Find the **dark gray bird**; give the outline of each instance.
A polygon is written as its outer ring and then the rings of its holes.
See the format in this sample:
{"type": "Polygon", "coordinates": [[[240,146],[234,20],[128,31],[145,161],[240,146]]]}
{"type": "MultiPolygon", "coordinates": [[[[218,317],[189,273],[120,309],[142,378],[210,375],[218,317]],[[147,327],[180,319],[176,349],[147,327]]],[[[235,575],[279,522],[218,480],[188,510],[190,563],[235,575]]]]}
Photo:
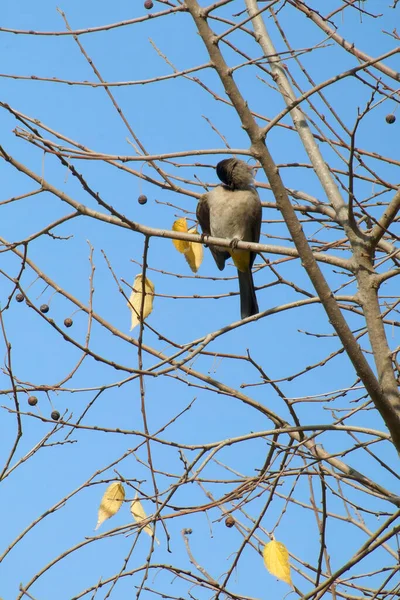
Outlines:
{"type": "MultiPolygon", "coordinates": [[[[224,185],[220,185],[201,197],[197,207],[197,218],[204,234],[216,237],[259,243],[262,215],[262,209],[260,199],[253,184],[254,180],[252,170],[245,162],[237,159],[231,158],[219,162],[216,167],[217,175],[224,185]]],[[[232,248],[226,249],[221,247],[209,246],[210,250],[219,269],[224,270],[226,260],[231,257],[238,270],[241,312],[241,319],[258,313],[259,311],[251,269],[254,262],[256,253],[232,248]]]]}

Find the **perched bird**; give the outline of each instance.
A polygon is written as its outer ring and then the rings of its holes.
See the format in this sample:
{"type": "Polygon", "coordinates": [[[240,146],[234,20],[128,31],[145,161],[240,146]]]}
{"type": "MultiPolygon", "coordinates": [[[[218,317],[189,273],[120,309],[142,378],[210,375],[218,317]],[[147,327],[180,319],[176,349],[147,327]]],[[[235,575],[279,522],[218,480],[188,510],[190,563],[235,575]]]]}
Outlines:
{"type": "MultiPolygon", "coordinates": [[[[202,230],[205,235],[239,241],[259,242],[262,216],[262,209],[260,199],[253,184],[254,180],[252,170],[246,162],[233,158],[220,161],[216,167],[217,176],[223,183],[201,197],[197,207],[197,218],[202,230]]],[[[231,256],[238,271],[241,312],[241,319],[246,318],[259,312],[251,269],[255,259],[255,253],[245,250],[235,249],[234,244],[228,249],[209,245],[210,250],[219,269],[223,270],[227,259],[231,256]]]]}

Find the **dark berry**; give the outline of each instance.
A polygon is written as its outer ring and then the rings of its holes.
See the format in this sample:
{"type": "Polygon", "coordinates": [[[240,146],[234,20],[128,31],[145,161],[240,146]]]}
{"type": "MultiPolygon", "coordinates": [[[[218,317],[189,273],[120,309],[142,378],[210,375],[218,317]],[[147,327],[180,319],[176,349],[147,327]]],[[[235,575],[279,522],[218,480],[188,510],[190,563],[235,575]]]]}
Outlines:
{"type": "Polygon", "coordinates": [[[33,396],[29,396],[31,397],[28,397],[28,403],[30,406],[34,406],[36,405],[38,401],[37,397],[33,396]]]}
{"type": "Polygon", "coordinates": [[[226,527],[230,528],[234,526],[235,522],[235,520],[232,515],[228,515],[225,520],[225,523],[226,527]]]}
{"type": "Polygon", "coordinates": [[[55,410],[53,411],[52,411],[51,415],[51,419],[55,420],[53,421],[58,421],[60,419],[60,415],[59,411],[55,410]]]}
{"type": "Polygon", "coordinates": [[[16,301],[19,302],[19,303],[24,301],[24,295],[21,293],[17,293],[15,297],[16,301]]]}
{"type": "Polygon", "coordinates": [[[385,119],[388,124],[393,124],[396,120],[396,116],[393,114],[388,114],[385,119]]]}
{"type": "Polygon", "coordinates": [[[64,321],[64,323],[65,327],[69,328],[70,327],[73,325],[73,320],[70,318],[66,318],[64,321]]]}
{"type": "Polygon", "coordinates": [[[151,0],[145,0],[144,5],[144,6],[147,10],[151,10],[149,9],[153,8],[153,1],[151,0]]]}
{"type": "Polygon", "coordinates": [[[49,306],[46,304],[42,304],[40,307],[40,313],[41,311],[44,315],[45,314],[49,312],[49,306]]]}
{"type": "Polygon", "coordinates": [[[147,196],[146,196],[142,194],[140,195],[139,195],[138,199],[138,203],[142,205],[146,204],[147,202],[147,196]]]}

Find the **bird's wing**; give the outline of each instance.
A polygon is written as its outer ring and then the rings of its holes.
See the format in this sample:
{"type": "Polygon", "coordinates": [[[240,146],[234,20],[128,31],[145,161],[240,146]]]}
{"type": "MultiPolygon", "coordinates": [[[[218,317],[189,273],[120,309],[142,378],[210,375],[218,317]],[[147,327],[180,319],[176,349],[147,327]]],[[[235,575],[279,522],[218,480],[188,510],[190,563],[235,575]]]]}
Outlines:
{"type": "MultiPolygon", "coordinates": [[[[197,218],[202,231],[206,235],[211,235],[210,222],[210,213],[208,201],[208,194],[204,194],[200,199],[197,206],[196,213],[197,218]]],[[[230,255],[228,252],[221,248],[218,248],[214,246],[208,246],[211,252],[219,270],[223,270],[225,266],[225,262],[230,255]]]]}
{"type": "Polygon", "coordinates": [[[210,214],[208,202],[208,195],[204,194],[200,199],[197,206],[196,213],[197,218],[203,233],[206,235],[210,235],[210,214]]]}
{"type": "MultiPolygon", "coordinates": [[[[258,192],[254,189],[253,193],[258,197],[259,203],[253,208],[253,212],[251,222],[252,224],[251,241],[257,243],[259,242],[260,238],[262,219],[262,209],[261,202],[259,198],[258,192]]],[[[252,267],[255,259],[256,253],[252,252],[250,262],[250,267],[252,267]]]]}

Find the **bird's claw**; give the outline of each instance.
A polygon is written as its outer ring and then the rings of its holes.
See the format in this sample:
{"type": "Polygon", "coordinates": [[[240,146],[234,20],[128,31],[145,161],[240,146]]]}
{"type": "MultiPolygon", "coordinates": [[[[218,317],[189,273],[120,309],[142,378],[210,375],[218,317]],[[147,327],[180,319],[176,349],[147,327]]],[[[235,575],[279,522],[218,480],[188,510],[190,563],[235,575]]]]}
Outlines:
{"type": "Polygon", "coordinates": [[[238,245],[238,244],[241,240],[238,238],[233,238],[230,243],[230,247],[233,249],[236,249],[238,245]]]}

